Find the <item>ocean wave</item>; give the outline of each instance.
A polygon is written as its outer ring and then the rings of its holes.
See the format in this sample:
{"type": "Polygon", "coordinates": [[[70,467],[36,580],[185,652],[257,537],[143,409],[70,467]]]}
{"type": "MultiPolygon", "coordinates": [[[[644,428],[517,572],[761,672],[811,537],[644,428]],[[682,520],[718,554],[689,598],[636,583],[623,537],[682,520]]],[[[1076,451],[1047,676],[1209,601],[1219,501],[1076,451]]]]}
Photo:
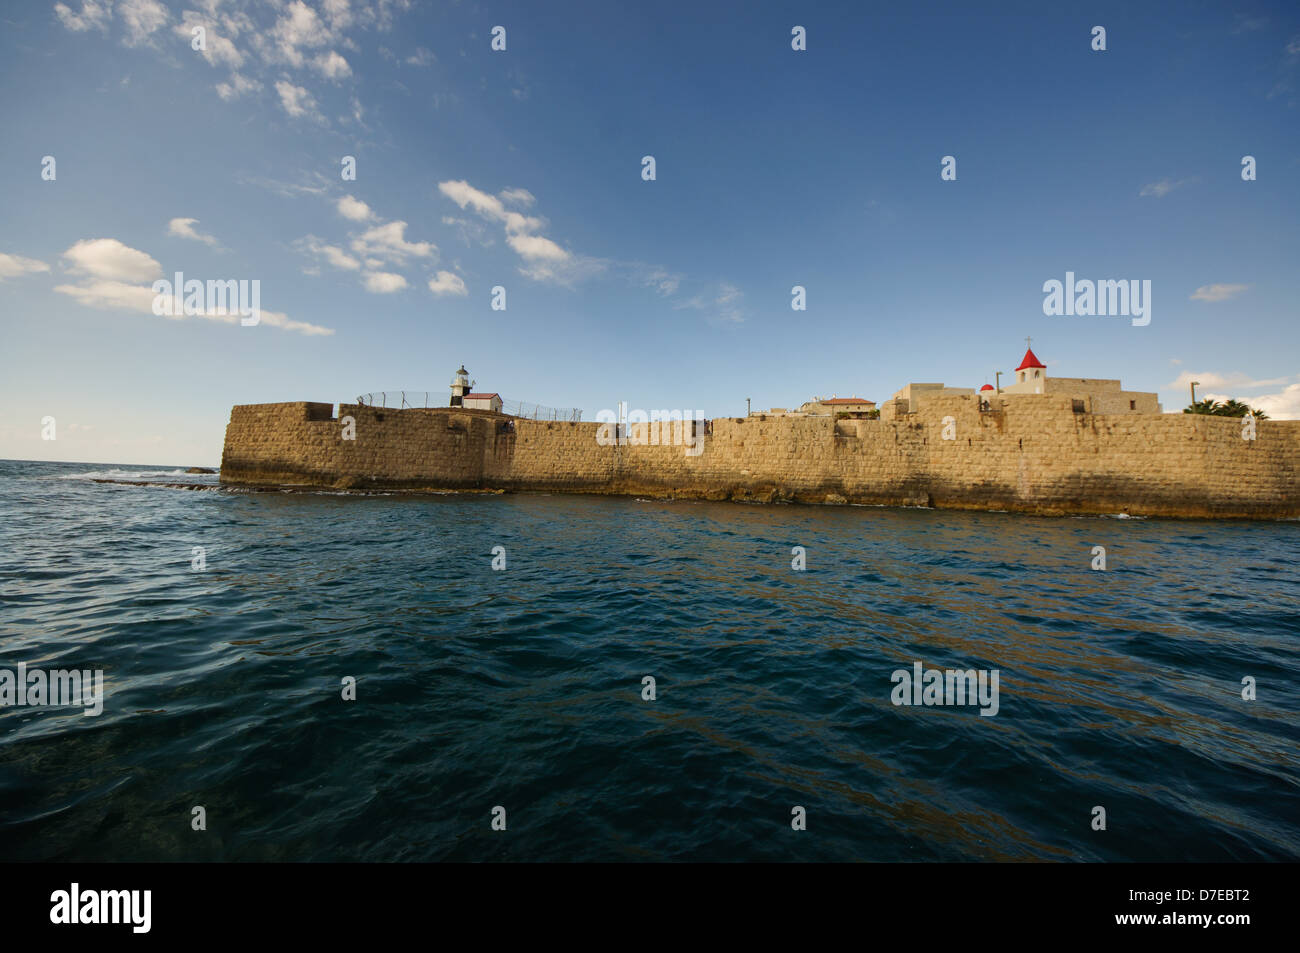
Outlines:
{"type": "Polygon", "coordinates": [[[156,479],[166,477],[185,477],[214,476],[218,474],[192,474],[183,469],[163,470],[129,470],[118,468],[110,468],[103,470],[94,470],[81,473],[59,475],[56,479],[65,480],[123,479],[156,479]]]}

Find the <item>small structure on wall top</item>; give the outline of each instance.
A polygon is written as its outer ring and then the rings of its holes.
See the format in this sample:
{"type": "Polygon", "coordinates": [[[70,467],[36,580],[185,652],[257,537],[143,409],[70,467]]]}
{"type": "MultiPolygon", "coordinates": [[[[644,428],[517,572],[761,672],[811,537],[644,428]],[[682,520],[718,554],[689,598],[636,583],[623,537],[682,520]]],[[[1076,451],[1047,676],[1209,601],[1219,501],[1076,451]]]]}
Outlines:
{"type": "Polygon", "coordinates": [[[466,409],[473,409],[488,410],[501,413],[503,404],[501,397],[496,393],[471,393],[464,396],[463,405],[466,409]]]}
{"type": "Polygon", "coordinates": [[[501,413],[503,405],[503,401],[498,393],[475,393],[470,391],[475,383],[470,380],[466,369],[463,365],[456,371],[451,383],[450,406],[471,409],[486,410],[501,413]]]}

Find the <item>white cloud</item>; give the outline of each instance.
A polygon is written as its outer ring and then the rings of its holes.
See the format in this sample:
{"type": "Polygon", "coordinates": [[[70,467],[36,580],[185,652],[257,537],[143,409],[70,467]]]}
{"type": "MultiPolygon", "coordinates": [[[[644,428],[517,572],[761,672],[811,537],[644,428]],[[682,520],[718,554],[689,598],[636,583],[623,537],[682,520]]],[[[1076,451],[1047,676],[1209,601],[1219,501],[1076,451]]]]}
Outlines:
{"type": "MultiPolygon", "coordinates": [[[[128,46],[138,46],[150,41],[151,36],[164,26],[170,17],[167,7],[158,0],[119,0],[117,10],[125,31],[123,43],[128,46]]],[[[81,8],[78,12],[62,2],[54,4],[55,15],[66,28],[75,32],[83,32],[94,29],[107,33],[113,14],[112,0],[82,0],[81,8]]]]}
{"type": "Polygon", "coordinates": [[[111,16],[111,3],[92,0],[83,0],[80,12],[75,12],[64,3],[56,3],[54,8],[56,15],[66,28],[75,32],[83,32],[92,29],[107,31],[111,16]]]}
{"type": "Polygon", "coordinates": [[[1168,179],[1164,179],[1157,182],[1148,184],[1143,187],[1139,193],[1141,197],[1151,196],[1162,198],[1170,192],[1194,181],[1193,179],[1186,179],[1175,181],[1168,179]]]}
{"type": "Polygon", "coordinates": [[[344,217],[352,221],[363,222],[374,218],[374,213],[366,203],[349,195],[344,195],[337,201],[337,211],[344,217]]]}
{"type": "Polygon", "coordinates": [[[1165,385],[1166,389],[1173,389],[1186,392],[1191,382],[1195,381],[1199,387],[1223,390],[1246,390],[1281,386],[1289,383],[1290,377],[1263,379],[1255,379],[1241,372],[1221,373],[1210,371],[1195,372],[1183,370],[1175,380],[1165,385]]]}
{"type": "Polygon", "coordinates": [[[531,261],[539,259],[549,261],[562,261],[569,258],[569,253],[563,249],[553,241],[542,236],[521,234],[507,235],[507,244],[526,260],[531,261]]]}
{"type": "Polygon", "coordinates": [[[74,297],[81,305],[100,309],[107,309],[141,311],[151,314],[155,295],[150,286],[137,285],[115,280],[100,280],[88,282],[82,285],[59,285],[54,288],[56,292],[74,297]]]}
{"type": "Polygon", "coordinates": [[[281,104],[288,115],[294,118],[306,117],[318,120],[322,118],[319,112],[315,99],[305,87],[297,86],[286,80],[276,82],[275,87],[279,95],[281,104]]]}
{"type": "Polygon", "coordinates": [[[331,50],[327,53],[320,54],[312,60],[312,66],[327,78],[336,81],[351,75],[352,71],[346,59],[335,51],[331,50]]]}
{"type": "Polygon", "coordinates": [[[412,0],[377,0],[369,5],[362,5],[357,12],[357,18],[365,26],[372,26],[381,31],[390,30],[393,24],[393,16],[395,11],[403,12],[411,8],[412,0]]]}
{"type": "Polygon", "coordinates": [[[229,78],[229,82],[218,83],[215,88],[220,98],[224,101],[233,101],[245,93],[259,90],[263,87],[259,81],[249,79],[237,72],[232,72],[229,78]]]}
{"type": "Polygon", "coordinates": [[[496,196],[475,188],[463,180],[452,180],[439,183],[439,191],[463,209],[470,209],[486,220],[504,226],[507,244],[525,261],[520,273],[535,280],[569,284],[603,271],[605,264],[597,259],[574,255],[554,241],[538,233],[546,226],[545,220],[508,209],[505,203],[531,205],[535,200],[531,193],[521,189],[509,189],[496,196]]]}
{"type": "Polygon", "coordinates": [[[333,30],[344,30],[353,23],[353,16],[350,6],[349,0],[323,0],[322,7],[333,30]]]}
{"type": "Polygon", "coordinates": [[[450,216],[444,216],[440,219],[444,225],[456,226],[460,240],[467,245],[478,244],[484,247],[489,247],[495,243],[488,233],[486,225],[480,221],[450,216]]]}
{"type": "Polygon", "coordinates": [[[399,274],[384,272],[366,272],[364,284],[367,291],[379,294],[393,293],[407,288],[407,280],[399,274]]]}
{"type": "Polygon", "coordinates": [[[1199,287],[1191,296],[1189,300],[1200,300],[1210,302],[1218,302],[1227,300],[1240,294],[1248,289],[1250,285],[1240,284],[1213,284],[1199,287]]]}
{"type": "Polygon", "coordinates": [[[69,270],[112,281],[148,281],[158,277],[162,272],[160,264],[148,254],[130,247],[115,239],[80,240],[62,254],[67,261],[69,270]]]}
{"type": "Polygon", "coordinates": [[[468,295],[467,288],[463,280],[456,274],[446,271],[438,271],[436,277],[428,280],[428,288],[436,295],[468,295]]]}
{"type": "Polygon", "coordinates": [[[681,276],[669,273],[665,269],[656,267],[637,269],[636,280],[644,286],[654,288],[660,295],[669,296],[677,292],[681,282],[681,276]]]}
{"type": "MultiPolygon", "coordinates": [[[[322,125],[330,125],[317,103],[318,91],[300,75],[290,75],[284,71],[304,70],[342,84],[356,75],[349,59],[362,48],[348,33],[352,29],[390,31],[396,14],[412,9],[412,0],[314,0],[186,0],[180,3],[157,0],[62,0],[54,4],[54,15],[64,28],[78,32],[98,30],[107,34],[116,17],[124,46],[152,46],[174,67],[177,57],[201,56],[210,67],[228,69],[230,74],[212,85],[222,101],[234,101],[265,86],[276,86],[278,104],[293,118],[307,118],[322,125]],[[192,50],[194,28],[203,27],[203,49],[192,50]]],[[[352,96],[346,114],[338,117],[340,123],[361,122],[364,109],[358,97],[352,96]]],[[[433,54],[420,46],[412,60],[423,65],[434,60],[433,54]]]]}
{"type": "Polygon", "coordinates": [[[246,184],[266,189],[284,197],[295,198],[304,195],[319,195],[331,191],[333,181],[318,171],[301,174],[304,182],[290,182],[258,176],[238,176],[237,181],[241,184],[246,184]]]}
{"type": "Polygon", "coordinates": [[[1300,419],[1300,382],[1288,386],[1278,393],[1260,395],[1243,400],[1249,405],[1264,412],[1272,419],[1282,419],[1295,420],[1300,419]]]}
{"type": "Polygon", "coordinates": [[[124,23],[127,33],[125,41],[128,46],[137,46],[145,42],[168,21],[170,14],[166,7],[157,0],[119,0],[118,11],[124,23]]]}
{"type": "MultiPolygon", "coordinates": [[[[54,287],[56,292],[70,296],[84,306],[102,310],[120,310],[153,315],[153,307],[156,296],[151,287],[111,280],[89,282],[82,285],[61,285],[54,287]]],[[[291,319],[283,313],[261,309],[259,313],[260,324],[311,335],[333,335],[333,329],[291,319]]],[[[183,320],[187,317],[197,317],[218,322],[239,325],[242,317],[238,312],[210,311],[203,309],[200,314],[165,316],[172,320],[183,320]]]]}
{"type": "Polygon", "coordinates": [[[405,59],[405,64],[421,67],[429,66],[436,58],[431,51],[421,46],[416,49],[415,53],[405,59]]]}
{"type": "Polygon", "coordinates": [[[562,260],[544,260],[536,259],[518,269],[519,273],[532,280],[570,287],[607,272],[608,262],[593,257],[570,255],[562,260]]]}
{"type": "Polygon", "coordinates": [[[406,242],[405,237],[406,221],[393,221],[370,229],[352,241],[351,246],[353,251],[360,255],[377,258],[395,264],[402,264],[410,257],[427,258],[437,255],[437,246],[427,242],[406,242]]]}
{"type": "Polygon", "coordinates": [[[532,206],[535,202],[535,198],[529,190],[521,189],[505,189],[500,194],[501,199],[506,203],[520,205],[527,207],[532,206]]]}
{"type": "Polygon", "coordinates": [[[709,323],[717,325],[728,326],[744,323],[745,315],[741,305],[744,295],[737,286],[725,281],[719,283],[714,289],[706,293],[697,294],[690,298],[672,305],[676,309],[690,308],[704,312],[709,323]]]}
{"type": "Polygon", "coordinates": [[[25,274],[34,273],[49,272],[50,266],[38,260],[0,253],[0,281],[9,278],[19,277],[25,274]]]}
{"type": "Polygon", "coordinates": [[[724,323],[740,323],[744,321],[744,316],[740,306],[744,294],[736,287],[726,282],[722,282],[714,302],[716,309],[715,318],[724,323]]]}
{"type": "Polygon", "coordinates": [[[286,14],[277,21],[272,31],[273,39],[280,57],[295,67],[301,68],[305,63],[301,48],[313,49],[329,45],[334,39],[332,32],[320,19],[314,10],[300,0],[295,0],[286,7],[286,14]]]}
{"type": "Polygon", "coordinates": [[[477,189],[464,180],[439,182],[439,190],[454,201],[463,209],[469,207],[484,218],[501,223],[509,234],[525,234],[539,230],[544,227],[545,222],[539,218],[530,217],[506,209],[502,199],[477,189]]]}
{"type": "MultiPolygon", "coordinates": [[[[534,195],[524,188],[508,188],[495,195],[476,188],[464,180],[448,180],[438,184],[439,192],[454,202],[462,209],[472,211],[481,221],[452,216],[442,216],[442,224],[457,226],[465,243],[491,244],[483,234],[483,222],[503,227],[506,242],[521,259],[519,273],[533,280],[571,286],[599,275],[615,277],[641,288],[650,288],[663,297],[676,297],[685,277],[646,262],[627,262],[575,253],[542,233],[549,227],[545,218],[516,211],[520,207],[532,207],[536,202],[534,195]]],[[[711,322],[730,325],[745,321],[741,291],[733,285],[722,283],[688,301],[674,303],[675,308],[691,307],[703,311],[711,322]]]]}
{"type": "MultiPolygon", "coordinates": [[[[151,285],[139,284],[160,277],[162,270],[158,262],[146,253],[130,247],[115,239],[80,240],[62,254],[69,271],[91,276],[79,284],[61,284],[53,289],[58,293],[70,296],[84,306],[108,310],[122,310],[152,314],[156,296],[151,285]]],[[[284,313],[260,309],[260,323],[313,335],[327,335],[335,333],[330,329],[290,319],[284,313]]],[[[242,319],[240,313],[205,312],[194,316],[227,323],[237,323],[242,319]]],[[[172,221],[192,223],[193,219],[177,219],[172,221]]],[[[172,318],[178,320],[187,316],[179,315],[172,318]]]]}
{"type": "Polygon", "coordinates": [[[183,12],[183,19],[173,29],[174,34],[192,43],[194,36],[193,30],[197,27],[203,27],[204,48],[198,52],[208,64],[215,67],[224,66],[234,70],[244,65],[244,56],[227,34],[237,37],[239,30],[237,22],[227,18],[220,24],[212,19],[189,9],[183,12]]]}
{"type": "Polygon", "coordinates": [[[174,218],[169,221],[168,233],[175,236],[202,242],[214,248],[220,248],[220,243],[214,236],[196,231],[193,226],[199,221],[193,218],[174,218]]]}
{"type": "Polygon", "coordinates": [[[295,242],[294,246],[298,249],[323,259],[333,267],[340,270],[357,271],[361,269],[361,262],[339,247],[328,244],[313,236],[309,235],[295,242]]]}

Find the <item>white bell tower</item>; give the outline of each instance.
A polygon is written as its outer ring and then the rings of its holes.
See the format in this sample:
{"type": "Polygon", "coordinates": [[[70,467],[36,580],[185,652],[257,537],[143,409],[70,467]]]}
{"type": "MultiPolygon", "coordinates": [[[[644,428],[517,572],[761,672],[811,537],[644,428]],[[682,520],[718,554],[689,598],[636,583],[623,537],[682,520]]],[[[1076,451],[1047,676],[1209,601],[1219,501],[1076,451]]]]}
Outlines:
{"type": "Polygon", "coordinates": [[[1024,357],[1014,372],[1015,380],[1013,384],[1002,388],[1002,393],[1023,394],[1041,394],[1045,392],[1047,368],[1028,346],[1024,357]]]}

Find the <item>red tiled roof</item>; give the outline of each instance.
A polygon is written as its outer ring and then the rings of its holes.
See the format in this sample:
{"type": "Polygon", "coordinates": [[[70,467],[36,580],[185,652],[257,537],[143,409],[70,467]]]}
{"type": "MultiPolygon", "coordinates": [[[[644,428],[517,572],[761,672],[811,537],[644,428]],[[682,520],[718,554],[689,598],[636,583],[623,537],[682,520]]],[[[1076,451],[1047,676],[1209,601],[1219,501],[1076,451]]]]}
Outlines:
{"type": "Polygon", "coordinates": [[[994,390],[993,385],[985,384],[980,388],[981,392],[983,391],[994,390]]]}
{"type": "Polygon", "coordinates": [[[496,397],[500,398],[498,393],[473,393],[465,395],[465,399],[486,399],[496,397]]]}
{"type": "Polygon", "coordinates": [[[1034,354],[1031,349],[1027,349],[1025,356],[1021,363],[1015,370],[1018,371],[1028,368],[1039,368],[1046,369],[1046,367],[1034,354]]]}
{"type": "Polygon", "coordinates": [[[830,399],[823,399],[818,403],[827,404],[852,404],[875,403],[869,399],[854,398],[832,398],[830,399]]]}

